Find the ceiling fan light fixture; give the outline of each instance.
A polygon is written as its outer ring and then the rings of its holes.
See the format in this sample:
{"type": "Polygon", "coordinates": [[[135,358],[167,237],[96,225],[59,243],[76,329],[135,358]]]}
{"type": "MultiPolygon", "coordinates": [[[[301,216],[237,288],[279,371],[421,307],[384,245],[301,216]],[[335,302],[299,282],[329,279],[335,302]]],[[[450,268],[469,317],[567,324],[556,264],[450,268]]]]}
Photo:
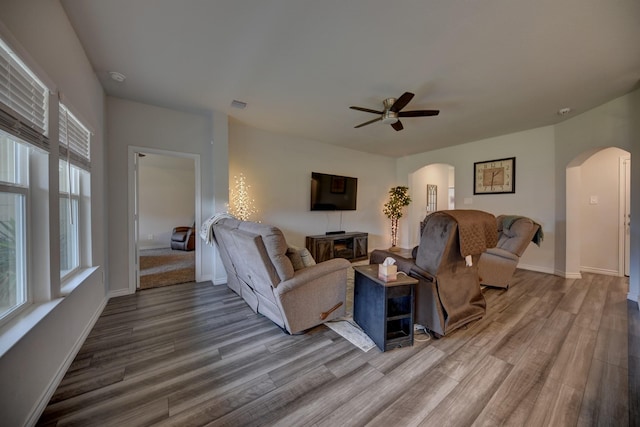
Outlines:
{"type": "Polygon", "coordinates": [[[123,83],[126,79],[126,76],[123,74],[119,72],[115,71],[110,71],[109,74],[110,78],[115,81],[119,83],[123,83]]]}
{"type": "Polygon", "coordinates": [[[399,120],[398,117],[397,113],[396,113],[392,111],[385,111],[384,115],[383,113],[382,123],[387,124],[391,124],[395,123],[399,120]]]}
{"type": "Polygon", "coordinates": [[[402,111],[405,106],[409,103],[415,94],[409,92],[405,92],[398,98],[388,98],[383,101],[384,110],[380,111],[362,107],[354,106],[349,107],[350,109],[375,114],[379,117],[355,126],[354,128],[359,128],[376,122],[380,122],[391,125],[394,130],[399,131],[404,129],[402,122],[398,119],[402,117],[418,117],[435,116],[439,114],[439,110],[422,110],[402,111]]]}

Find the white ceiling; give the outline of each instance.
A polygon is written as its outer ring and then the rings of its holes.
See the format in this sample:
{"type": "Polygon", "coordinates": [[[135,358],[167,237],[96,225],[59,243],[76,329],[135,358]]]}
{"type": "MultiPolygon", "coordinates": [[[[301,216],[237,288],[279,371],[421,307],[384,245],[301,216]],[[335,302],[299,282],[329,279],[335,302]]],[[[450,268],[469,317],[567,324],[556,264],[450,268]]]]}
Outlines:
{"type": "Polygon", "coordinates": [[[222,111],[242,124],[367,152],[397,157],[555,123],[632,91],[640,80],[640,0],[182,0],[61,0],[108,95],[190,111],[222,111]],[[353,127],[376,116],[348,109],[351,104],[381,111],[383,98],[399,97],[405,90],[417,94],[405,109],[441,109],[440,116],[402,119],[405,129],[397,133],[388,125],[377,123],[357,129],[353,127]],[[116,83],[107,76],[112,69],[127,76],[125,83],[116,83]],[[245,110],[231,109],[230,104],[235,99],[249,103],[245,110]],[[558,108],[569,106],[573,110],[570,116],[558,116],[558,108]]]}

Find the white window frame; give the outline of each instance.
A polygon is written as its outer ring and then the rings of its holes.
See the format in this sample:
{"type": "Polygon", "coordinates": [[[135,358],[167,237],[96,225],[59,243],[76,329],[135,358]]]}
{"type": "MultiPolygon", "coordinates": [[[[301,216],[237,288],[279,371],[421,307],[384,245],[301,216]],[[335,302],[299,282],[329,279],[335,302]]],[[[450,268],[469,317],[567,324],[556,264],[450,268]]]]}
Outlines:
{"type": "Polygon", "coordinates": [[[70,111],[70,108],[61,102],[59,102],[59,142],[60,158],[65,159],[78,166],[86,170],[90,170],[90,141],[91,133],[87,127],[70,111]]]}
{"type": "Polygon", "coordinates": [[[73,230],[72,235],[72,246],[71,255],[73,259],[72,265],[70,269],[64,270],[62,264],[63,253],[62,246],[60,248],[60,257],[61,261],[60,268],[60,273],[61,281],[64,282],[75,274],[81,268],[81,255],[82,249],[81,228],[79,225],[81,215],[80,206],[80,175],[82,171],[65,160],[60,159],[59,164],[59,168],[63,168],[67,171],[64,177],[60,177],[60,195],[59,200],[60,206],[67,205],[68,212],[71,213],[71,218],[67,217],[62,217],[62,213],[60,213],[60,222],[68,220],[73,230]],[[64,188],[62,181],[65,177],[67,180],[67,184],[64,188]]]}
{"type": "MultiPolygon", "coordinates": [[[[38,307],[60,296],[51,280],[50,269],[52,255],[50,251],[50,213],[51,201],[48,193],[53,183],[49,181],[49,156],[50,147],[49,134],[52,116],[57,118],[55,109],[51,110],[53,85],[51,80],[39,78],[44,74],[10,34],[0,24],[0,129],[11,138],[27,148],[24,152],[25,157],[14,160],[25,166],[23,176],[26,180],[17,185],[3,181],[2,188],[21,193],[24,197],[24,241],[25,247],[23,260],[26,297],[21,306],[5,313],[0,320],[0,332],[17,332],[16,338],[24,331],[26,319],[32,319],[38,307]]],[[[7,350],[7,340],[0,347],[0,356],[7,350]]]]}
{"type": "Polygon", "coordinates": [[[7,133],[3,132],[0,136],[6,135],[10,139],[23,146],[24,151],[15,150],[13,154],[13,163],[18,166],[17,174],[22,176],[22,180],[19,179],[14,182],[0,181],[0,193],[22,195],[22,205],[19,209],[23,212],[21,220],[23,224],[20,237],[23,248],[21,252],[16,258],[16,270],[20,277],[17,282],[21,287],[15,291],[22,296],[19,303],[3,313],[0,313],[0,325],[5,324],[28,308],[33,303],[33,292],[29,280],[29,269],[31,264],[29,227],[30,221],[29,209],[30,203],[30,195],[29,186],[30,182],[29,163],[29,158],[31,150],[28,143],[7,133]],[[20,168],[27,168],[21,172],[20,168]]]}
{"type": "Polygon", "coordinates": [[[71,202],[71,208],[76,210],[76,226],[77,233],[76,248],[77,264],[73,269],[63,271],[61,262],[60,269],[61,278],[60,289],[63,296],[69,292],[72,280],[83,267],[91,265],[90,232],[91,219],[90,214],[91,201],[90,196],[90,181],[91,173],[90,154],[91,132],[73,112],[71,107],[61,102],[58,102],[59,151],[60,155],[60,162],[64,162],[68,169],[67,180],[73,167],[77,171],[76,191],[71,191],[71,195],[63,191],[63,183],[59,182],[60,193],[59,204],[71,202]]]}

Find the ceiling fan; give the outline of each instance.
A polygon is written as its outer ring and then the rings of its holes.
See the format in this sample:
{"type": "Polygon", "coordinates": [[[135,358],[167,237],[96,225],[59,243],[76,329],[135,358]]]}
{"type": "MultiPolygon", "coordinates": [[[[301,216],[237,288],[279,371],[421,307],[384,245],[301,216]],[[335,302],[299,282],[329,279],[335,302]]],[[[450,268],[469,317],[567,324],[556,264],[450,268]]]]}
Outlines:
{"type": "Polygon", "coordinates": [[[409,92],[404,92],[398,99],[392,98],[388,98],[383,101],[384,108],[383,112],[361,107],[353,106],[349,107],[355,110],[367,112],[380,115],[380,117],[355,126],[355,128],[359,128],[381,120],[385,124],[389,124],[397,131],[403,130],[403,126],[399,119],[401,117],[412,117],[435,116],[439,114],[439,110],[427,110],[401,111],[410,101],[414,96],[414,94],[409,92]]]}

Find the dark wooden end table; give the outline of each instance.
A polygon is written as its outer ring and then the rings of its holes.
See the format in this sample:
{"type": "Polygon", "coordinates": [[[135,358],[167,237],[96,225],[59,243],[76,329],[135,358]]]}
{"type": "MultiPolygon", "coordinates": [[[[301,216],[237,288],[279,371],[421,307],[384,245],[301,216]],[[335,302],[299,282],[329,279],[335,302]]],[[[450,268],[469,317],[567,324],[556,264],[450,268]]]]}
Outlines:
{"type": "Polygon", "coordinates": [[[385,281],[378,278],[378,264],[354,266],[355,273],[354,282],[354,320],[383,352],[391,349],[413,345],[414,319],[414,305],[415,291],[414,287],[418,280],[399,273],[396,281],[385,281]]]}

